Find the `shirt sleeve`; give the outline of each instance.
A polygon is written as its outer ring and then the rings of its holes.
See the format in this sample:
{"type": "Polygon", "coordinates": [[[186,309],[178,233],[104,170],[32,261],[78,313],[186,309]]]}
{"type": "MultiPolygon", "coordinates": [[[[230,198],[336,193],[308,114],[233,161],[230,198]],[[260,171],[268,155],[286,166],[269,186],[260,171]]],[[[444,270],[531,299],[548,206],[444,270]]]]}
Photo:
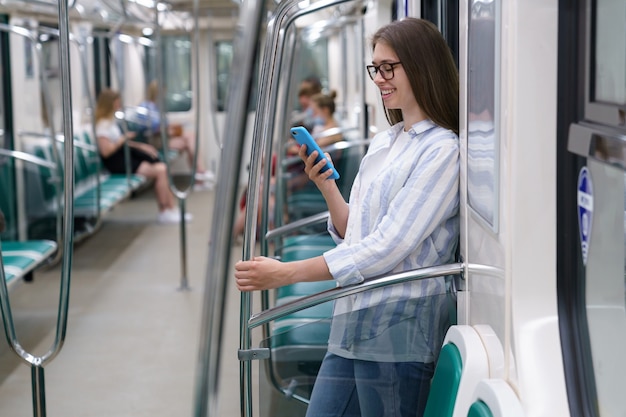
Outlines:
{"type": "Polygon", "coordinates": [[[458,212],[459,196],[459,149],[458,140],[441,140],[423,154],[404,184],[388,203],[386,208],[382,208],[383,213],[368,235],[353,244],[341,243],[335,248],[326,252],[324,256],[332,276],[343,286],[361,282],[365,279],[380,276],[393,270],[406,258],[416,251],[419,258],[418,246],[424,243],[438,227],[442,227],[446,220],[458,212]]]}
{"type": "Polygon", "coordinates": [[[341,244],[344,240],[339,234],[334,225],[331,218],[330,215],[327,221],[327,229],[331,237],[335,243],[336,244],[341,244]]]}
{"type": "Polygon", "coordinates": [[[108,120],[102,120],[97,123],[96,128],[96,137],[105,137],[111,141],[111,142],[116,143],[120,138],[122,134],[117,124],[108,120]]]}

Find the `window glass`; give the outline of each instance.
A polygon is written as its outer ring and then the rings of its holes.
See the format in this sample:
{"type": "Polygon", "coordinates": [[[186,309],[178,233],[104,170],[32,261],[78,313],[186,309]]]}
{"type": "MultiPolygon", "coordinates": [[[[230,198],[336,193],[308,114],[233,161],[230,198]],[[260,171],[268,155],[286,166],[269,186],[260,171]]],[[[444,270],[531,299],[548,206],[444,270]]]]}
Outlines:
{"type": "MultiPolygon", "coordinates": [[[[624,402],[623,376],[626,372],[626,364],[623,359],[623,355],[626,350],[626,281],[624,277],[626,261],[625,236],[624,227],[626,223],[624,200],[625,180],[623,167],[614,165],[610,157],[619,151],[619,157],[623,160],[624,145],[616,142],[612,144],[621,146],[600,146],[596,143],[596,157],[587,159],[588,185],[584,191],[593,198],[585,206],[588,215],[584,224],[581,218],[580,232],[588,236],[587,244],[583,252],[586,274],[585,297],[589,338],[599,413],[598,417],[623,416],[624,402]],[[609,151],[601,159],[597,152],[602,148],[609,151]]],[[[579,185],[579,200],[581,191],[579,185]]]]}
{"type": "Polygon", "coordinates": [[[216,88],[217,100],[217,111],[225,111],[230,71],[233,58],[233,45],[232,41],[221,41],[215,43],[217,72],[216,88]]]}
{"type": "Polygon", "coordinates": [[[295,103],[298,103],[297,98],[300,82],[306,79],[315,79],[319,80],[323,88],[328,88],[328,54],[328,38],[322,37],[309,36],[304,38],[298,48],[295,55],[296,71],[294,75],[294,80],[297,84],[293,91],[296,98],[295,103]]]}
{"type": "Polygon", "coordinates": [[[622,0],[597,0],[594,27],[595,25],[595,63],[594,80],[595,92],[594,97],[595,101],[621,105],[626,105],[626,3],[622,0]]]}
{"type": "Polygon", "coordinates": [[[496,39],[497,17],[496,2],[489,2],[474,0],[472,2],[469,26],[468,75],[468,147],[467,154],[468,174],[468,197],[470,206],[493,230],[497,230],[498,198],[498,142],[495,111],[497,76],[496,64],[497,44],[496,39]]]}
{"type": "MultiPolygon", "coordinates": [[[[0,99],[0,148],[9,148],[8,138],[6,137],[5,132],[6,125],[5,124],[5,111],[4,107],[5,101],[4,96],[4,84],[0,81],[0,92],[2,99],[0,99]]],[[[0,41],[0,80],[6,80],[7,74],[5,74],[4,59],[3,43],[4,42],[0,41]]]]}
{"type": "MultiPolygon", "coordinates": [[[[163,35],[162,38],[163,47],[164,75],[166,81],[167,89],[165,93],[165,104],[167,112],[179,112],[190,111],[192,104],[191,67],[191,55],[192,43],[189,35],[163,35]]],[[[148,80],[156,79],[156,52],[154,48],[149,48],[150,59],[150,63],[148,71],[148,80]]]]}

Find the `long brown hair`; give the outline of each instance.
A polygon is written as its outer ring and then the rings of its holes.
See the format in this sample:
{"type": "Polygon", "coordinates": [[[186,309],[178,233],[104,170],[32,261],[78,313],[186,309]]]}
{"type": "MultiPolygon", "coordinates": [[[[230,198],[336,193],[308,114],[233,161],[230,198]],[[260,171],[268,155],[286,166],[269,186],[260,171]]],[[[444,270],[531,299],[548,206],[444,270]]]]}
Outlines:
{"type": "MultiPolygon", "coordinates": [[[[374,35],[371,42],[373,51],[377,43],[384,43],[395,51],[409,80],[414,95],[418,104],[424,113],[435,123],[440,126],[451,130],[458,134],[459,128],[459,81],[457,69],[449,47],[435,25],[426,20],[413,18],[406,18],[399,21],[395,21],[379,29],[374,35]]],[[[397,109],[385,109],[388,121],[393,125],[403,120],[401,111],[397,109]]]]}
{"type": "Polygon", "coordinates": [[[115,110],[114,106],[114,102],[120,97],[119,93],[113,90],[109,89],[105,89],[100,92],[96,105],[95,114],[95,122],[97,123],[103,119],[112,119],[114,115],[115,110]]]}

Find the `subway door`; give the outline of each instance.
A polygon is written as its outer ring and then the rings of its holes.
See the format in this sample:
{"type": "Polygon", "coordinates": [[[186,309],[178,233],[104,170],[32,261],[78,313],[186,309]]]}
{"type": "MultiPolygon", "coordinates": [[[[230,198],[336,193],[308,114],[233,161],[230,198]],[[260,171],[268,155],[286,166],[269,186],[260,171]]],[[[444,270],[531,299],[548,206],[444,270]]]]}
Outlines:
{"type": "Polygon", "coordinates": [[[626,373],[624,354],[626,347],[625,218],[624,214],[626,158],[626,50],[623,45],[626,38],[626,2],[615,0],[561,0],[560,6],[559,53],[558,204],[559,217],[557,226],[559,319],[569,404],[571,416],[626,416],[623,378],[626,373]]]}

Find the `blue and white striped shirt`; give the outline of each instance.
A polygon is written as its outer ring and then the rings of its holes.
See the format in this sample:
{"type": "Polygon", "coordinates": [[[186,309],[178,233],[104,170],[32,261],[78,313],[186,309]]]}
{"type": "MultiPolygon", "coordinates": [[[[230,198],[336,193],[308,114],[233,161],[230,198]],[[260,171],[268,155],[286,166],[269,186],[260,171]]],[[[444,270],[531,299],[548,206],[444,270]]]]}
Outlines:
{"type": "MultiPolygon", "coordinates": [[[[426,120],[413,125],[409,132],[410,140],[399,142],[402,150],[393,149],[393,162],[381,165],[391,151],[404,126],[401,122],[374,137],[367,153],[363,159],[350,194],[348,223],[344,239],[340,238],[329,220],[329,230],[337,244],[336,248],[326,252],[324,257],[331,273],[340,286],[358,283],[381,275],[448,263],[453,260],[459,238],[459,140],[454,133],[426,120]],[[366,175],[369,169],[379,173],[374,176],[366,175]]],[[[435,360],[445,330],[441,321],[447,310],[446,287],[443,277],[395,285],[336,300],[328,351],[340,356],[366,360],[431,362],[435,360]]]]}

